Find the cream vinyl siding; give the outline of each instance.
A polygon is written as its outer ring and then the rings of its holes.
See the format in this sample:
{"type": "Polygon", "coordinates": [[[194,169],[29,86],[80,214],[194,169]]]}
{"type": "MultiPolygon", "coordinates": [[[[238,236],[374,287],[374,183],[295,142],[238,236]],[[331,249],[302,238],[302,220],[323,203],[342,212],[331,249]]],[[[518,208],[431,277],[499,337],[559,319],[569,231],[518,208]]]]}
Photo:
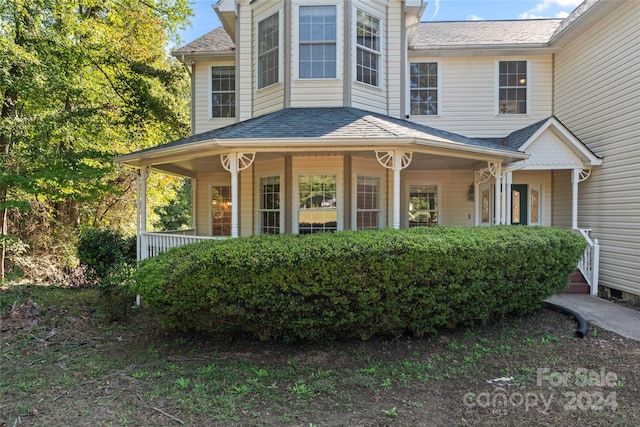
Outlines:
{"type": "MultiPolygon", "coordinates": [[[[571,170],[557,170],[552,172],[552,218],[551,225],[557,227],[570,229],[572,225],[572,195],[571,170]]],[[[578,216],[578,226],[581,227],[581,218],[578,216]]]]}
{"type": "Polygon", "coordinates": [[[402,40],[403,28],[405,22],[402,9],[403,7],[403,2],[390,2],[388,13],[387,31],[386,36],[386,50],[387,54],[385,59],[386,65],[385,85],[387,93],[387,114],[392,117],[403,118],[402,111],[402,77],[403,79],[401,63],[406,62],[406,51],[400,48],[403,46],[402,40]]]}
{"type": "MultiPolygon", "coordinates": [[[[411,121],[472,137],[501,137],[552,115],[552,84],[553,64],[551,54],[527,57],[444,57],[437,58],[411,56],[407,62],[439,62],[438,116],[425,116],[411,115],[411,121]],[[508,60],[528,60],[528,114],[497,115],[497,84],[496,71],[498,62],[508,60]]],[[[407,92],[411,86],[407,81],[407,92]]]]}
{"type": "MultiPolygon", "coordinates": [[[[474,202],[468,200],[468,190],[474,179],[473,171],[449,171],[443,170],[421,171],[403,170],[401,174],[401,228],[408,228],[408,202],[407,198],[410,185],[424,184],[429,185],[437,185],[438,209],[438,225],[453,225],[472,226],[474,222],[474,202]]],[[[388,186],[392,186],[391,180],[388,186]]]]}
{"type": "Polygon", "coordinates": [[[386,5],[375,0],[357,1],[351,2],[352,6],[351,17],[351,29],[352,33],[349,41],[351,54],[350,56],[352,76],[350,78],[352,82],[351,87],[351,106],[381,114],[387,115],[387,60],[387,44],[388,28],[387,9],[386,5]],[[380,20],[380,33],[381,37],[380,46],[379,86],[373,86],[356,81],[356,57],[357,49],[356,36],[357,14],[358,9],[380,20]]]}
{"type": "Polygon", "coordinates": [[[211,68],[214,66],[233,66],[234,62],[225,62],[197,62],[195,66],[195,72],[193,76],[195,85],[195,95],[192,101],[195,105],[194,130],[196,134],[215,129],[235,123],[235,118],[211,118],[212,104],[211,68]]]}
{"type": "Polygon", "coordinates": [[[640,1],[621,2],[620,6],[559,51],[556,57],[555,114],[573,133],[603,160],[603,166],[595,168],[591,177],[579,185],[579,226],[593,229],[591,236],[601,243],[600,285],[633,293],[640,294],[640,276],[638,268],[640,257],[640,144],[640,112],[639,108],[640,82],[640,50],[637,45],[640,32],[640,1]]]}
{"type": "Polygon", "coordinates": [[[238,9],[238,32],[236,40],[236,51],[237,101],[238,121],[243,121],[252,118],[253,106],[254,82],[253,76],[254,66],[253,43],[254,27],[252,19],[252,11],[249,4],[244,1],[237,5],[238,9]]]}

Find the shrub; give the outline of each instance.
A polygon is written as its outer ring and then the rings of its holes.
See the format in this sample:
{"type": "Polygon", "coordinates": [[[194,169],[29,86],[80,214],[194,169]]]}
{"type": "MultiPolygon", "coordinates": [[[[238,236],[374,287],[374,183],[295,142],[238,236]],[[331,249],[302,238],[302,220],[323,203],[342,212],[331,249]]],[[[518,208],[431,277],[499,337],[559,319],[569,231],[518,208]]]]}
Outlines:
{"type": "Polygon", "coordinates": [[[465,325],[513,313],[526,313],[539,307],[541,300],[564,289],[585,247],[584,241],[573,232],[546,227],[455,227],[412,228],[407,230],[353,231],[307,235],[258,236],[218,241],[207,241],[174,249],[144,262],[134,274],[134,290],[173,327],[226,334],[236,331],[249,332],[263,339],[318,340],[355,335],[365,339],[375,334],[395,334],[408,329],[416,335],[431,333],[446,325],[465,325]]]}
{"type": "Polygon", "coordinates": [[[111,230],[86,227],[80,230],[77,251],[78,258],[81,264],[86,266],[92,279],[104,278],[108,276],[111,270],[116,269],[123,264],[135,265],[136,259],[136,241],[135,237],[124,237],[119,233],[111,230]]]}

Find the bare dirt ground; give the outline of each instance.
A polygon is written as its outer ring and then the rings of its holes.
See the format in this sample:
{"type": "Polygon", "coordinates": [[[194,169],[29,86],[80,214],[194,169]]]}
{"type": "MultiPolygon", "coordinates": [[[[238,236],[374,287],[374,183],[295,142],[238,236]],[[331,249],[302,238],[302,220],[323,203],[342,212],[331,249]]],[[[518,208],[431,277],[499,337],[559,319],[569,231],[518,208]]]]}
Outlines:
{"type": "Polygon", "coordinates": [[[144,308],[132,311],[125,320],[111,321],[101,296],[92,289],[42,289],[29,287],[0,290],[0,385],[0,426],[281,426],[640,426],[640,343],[592,327],[584,340],[573,337],[574,320],[546,308],[524,317],[507,318],[491,324],[462,329],[444,330],[437,336],[419,339],[407,336],[377,337],[365,342],[358,341],[311,344],[262,343],[240,337],[232,341],[219,341],[212,337],[181,334],[164,329],[144,308]]]}

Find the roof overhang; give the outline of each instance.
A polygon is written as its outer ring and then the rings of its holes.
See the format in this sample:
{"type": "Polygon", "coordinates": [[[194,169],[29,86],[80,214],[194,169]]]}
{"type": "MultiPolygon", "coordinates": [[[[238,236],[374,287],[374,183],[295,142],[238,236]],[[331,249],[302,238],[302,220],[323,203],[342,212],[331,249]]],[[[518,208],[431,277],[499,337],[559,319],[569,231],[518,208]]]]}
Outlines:
{"type": "Polygon", "coordinates": [[[236,43],[236,27],[237,19],[236,4],[235,0],[219,0],[216,4],[212,6],[220,21],[224,29],[229,35],[232,40],[236,43]]]}
{"type": "Polygon", "coordinates": [[[475,162],[496,161],[507,163],[526,159],[530,156],[524,152],[509,151],[469,145],[437,138],[429,139],[403,137],[405,138],[339,138],[271,139],[214,139],[195,142],[187,145],[173,146],[119,156],[115,162],[137,168],[148,166],[186,176],[193,176],[196,171],[174,165],[200,158],[235,152],[249,151],[257,153],[279,154],[324,155],[331,153],[336,155],[343,154],[394,150],[398,148],[416,153],[461,159],[467,159],[475,162]]]}
{"type": "MultiPolygon", "coordinates": [[[[557,138],[561,140],[565,147],[578,158],[584,167],[600,166],[604,161],[592,152],[572,133],[558,120],[554,117],[550,117],[547,121],[534,132],[518,149],[522,151],[527,151],[534,144],[547,132],[552,132],[557,138]]],[[[532,168],[545,169],[564,168],[559,166],[547,165],[543,165],[535,166],[529,165],[524,168],[530,169],[532,168]]]]}
{"type": "Polygon", "coordinates": [[[450,46],[444,45],[440,46],[434,45],[426,49],[418,49],[410,47],[408,52],[409,58],[420,57],[457,57],[480,56],[501,56],[534,55],[548,55],[556,52],[560,49],[552,47],[545,43],[541,44],[514,44],[492,45],[468,45],[450,46]]]}

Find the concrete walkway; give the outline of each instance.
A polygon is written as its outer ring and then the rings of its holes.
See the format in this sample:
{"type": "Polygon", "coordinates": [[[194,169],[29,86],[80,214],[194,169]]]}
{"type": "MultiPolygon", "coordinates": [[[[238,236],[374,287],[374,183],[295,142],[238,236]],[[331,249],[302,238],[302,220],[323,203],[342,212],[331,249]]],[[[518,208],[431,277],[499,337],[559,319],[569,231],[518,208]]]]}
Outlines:
{"type": "Polygon", "coordinates": [[[640,311],[634,310],[598,297],[582,294],[561,294],[550,297],[546,301],[572,310],[583,316],[587,322],[606,330],[614,332],[625,337],[640,341],[640,311]]]}

